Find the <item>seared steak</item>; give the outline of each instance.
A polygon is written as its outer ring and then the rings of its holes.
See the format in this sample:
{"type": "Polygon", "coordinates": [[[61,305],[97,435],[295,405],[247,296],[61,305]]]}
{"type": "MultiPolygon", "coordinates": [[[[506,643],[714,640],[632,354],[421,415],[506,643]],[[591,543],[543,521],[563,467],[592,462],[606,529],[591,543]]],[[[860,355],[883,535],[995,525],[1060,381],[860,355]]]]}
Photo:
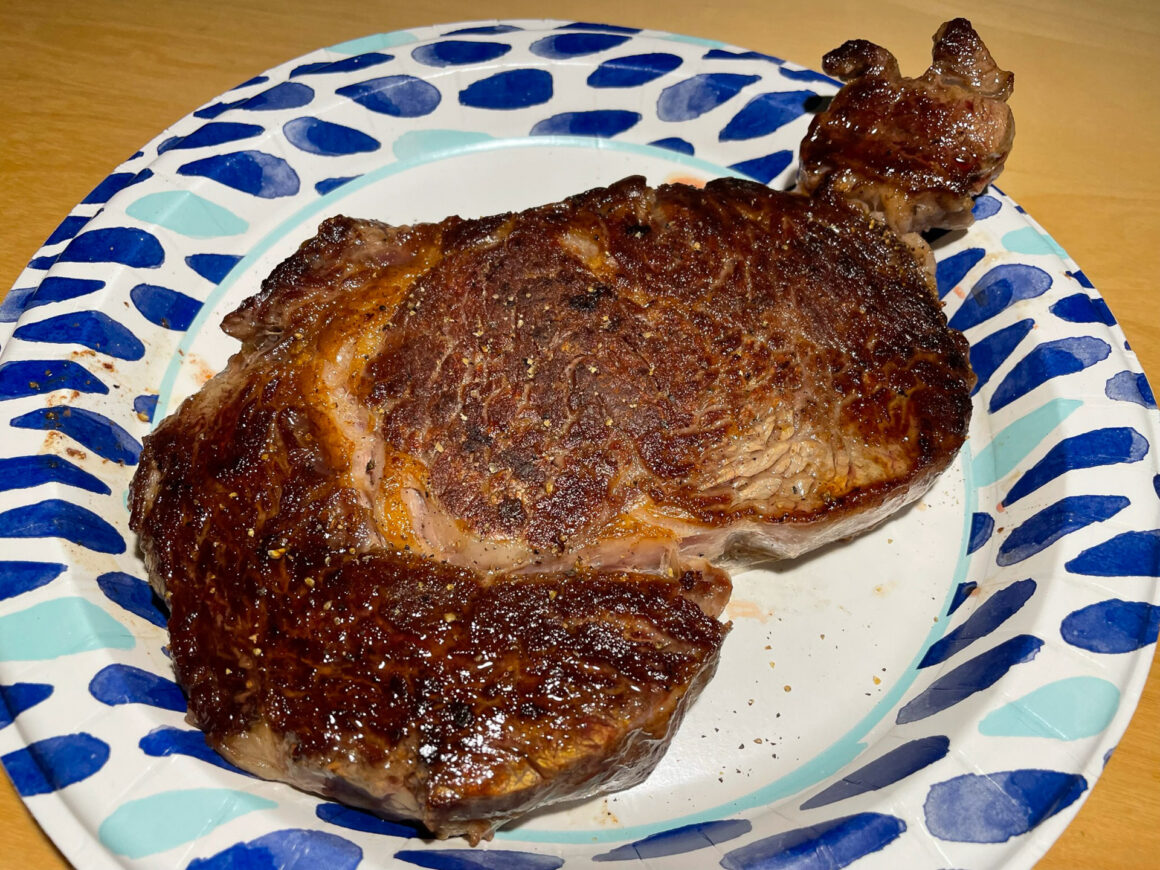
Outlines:
{"type": "Polygon", "coordinates": [[[727,627],[716,620],[729,594],[728,577],[715,565],[739,546],[787,557],[865,530],[924,493],[955,456],[967,433],[972,382],[964,337],[947,327],[922,253],[829,183],[807,197],[736,180],[652,189],[633,178],[518,214],[400,227],[343,217],[330,219],[222,325],[242,346],[225,369],[148,437],[131,493],[132,517],[153,583],[169,604],[174,667],[196,723],[212,745],[239,766],[399,818],[417,819],[439,836],[466,832],[473,841],[531,808],[637,782],[654,766],[686,707],[713,672],[727,627]]]}

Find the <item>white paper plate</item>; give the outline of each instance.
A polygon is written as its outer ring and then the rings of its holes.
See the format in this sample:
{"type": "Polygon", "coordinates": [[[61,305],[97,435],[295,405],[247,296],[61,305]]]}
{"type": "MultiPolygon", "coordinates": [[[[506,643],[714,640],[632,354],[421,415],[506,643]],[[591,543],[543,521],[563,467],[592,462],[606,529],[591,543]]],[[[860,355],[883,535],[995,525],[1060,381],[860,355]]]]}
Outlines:
{"type": "Polygon", "coordinates": [[[176,124],[121,166],[63,221],[0,306],[0,408],[5,426],[0,455],[0,693],[2,761],[34,814],[70,860],[87,867],[280,867],[295,859],[329,867],[550,868],[619,861],[656,868],[1031,866],[1085,798],[1129,718],[1146,675],[1160,617],[1155,403],[1138,365],[1104,303],[1075,265],[1017,205],[994,189],[978,200],[973,228],[938,240],[939,284],[952,322],[968,334],[979,385],[969,446],[927,499],[856,542],[738,576],[728,613],[734,623],[716,679],[692,709],[664,761],[640,787],[528,818],[481,847],[420,840],[413,831],[232,770],[183,721],[184,701],[172,681],[162,617],[151,599],[127,524],[124,496],[150,416],[164,414],[222,365],[233,348],[216,324],[327,216],[339,212],[400,223],[529,207],[638,172],[654,183],[741,174],[781,187],[792,178],[797,144],[832,80],[775,58],[699,39],[600,25],[521,21],[450,25],[369,37],[318,51],[248,81],[176,124]]]}

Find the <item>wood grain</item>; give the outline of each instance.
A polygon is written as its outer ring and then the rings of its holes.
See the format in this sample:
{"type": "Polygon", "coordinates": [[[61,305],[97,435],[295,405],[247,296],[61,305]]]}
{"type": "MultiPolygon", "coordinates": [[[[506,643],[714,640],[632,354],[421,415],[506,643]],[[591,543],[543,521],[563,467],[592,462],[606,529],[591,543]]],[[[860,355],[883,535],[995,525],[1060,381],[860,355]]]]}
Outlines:
{"type": "MultiPolygon", "coordinates": [[[[187,3],[170,0],[9,0],[0,6],[0,210],[0,287],[6,290],[54,227],[109,171],[163,129],[227,89],[265,69],[319,47],[368,34],[433,23],[492,17],[554,17],[661,28],[739,44],[816,67],[822,54],[847,37],[862,36],[894,48],[907,72],[924,67],[931,35],[940,21],[960,13],[964,5],[945,2],[862,2],[832,0],[798,3],[739,0],[726,5],[684,0],[656,4],[640,0],[491,0],[430,0],[424,3],[320,2],[257,0],[187,3]]],[[[1027,0],[1023,3],[975,2],[969,14],[1000,62],[1016,72],[1017,145],[1000,184],[1079,262],[1110,305],[1154,384],[1160,376],[1160,325],[1153,289],[1160,263],[1160,178],[1156,156],[1160,133],[1160,91],[1151,86],[1160,67],[1160,3],[1027,0]]],[[[1075,820],[1038,865],[1042,869],[1155,867],[1160,858],[1160,671],[1154,668],[1134,720],[1095,789],[1075,820]]],[[[53,868],[67,866],[4,779],[0,776],[0,867],[53,868]]]]}

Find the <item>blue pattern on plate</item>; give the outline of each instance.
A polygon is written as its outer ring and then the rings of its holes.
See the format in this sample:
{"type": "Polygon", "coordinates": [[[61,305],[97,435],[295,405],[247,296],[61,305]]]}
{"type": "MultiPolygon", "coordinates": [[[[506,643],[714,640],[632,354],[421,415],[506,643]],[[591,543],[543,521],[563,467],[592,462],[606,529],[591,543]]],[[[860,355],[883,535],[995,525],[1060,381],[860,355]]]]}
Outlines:
{"type": "Polygon", "coordinates": [[[21,561],[0,561],[0,600],[11,598],[46,585],[66,570],[67,566],[60,563],[21,561]]]}
{"type": "Polygon", "coordinates": [[[564,859],[555,856],[534,854],[520,851],[489,849],[448,849],[437,851],[403,850],[395,853],[393,857],[406,863],[432,870],[556,870],[564,864],[564,859]]]}
{"type": "Polygon", "coordinates": [[[591,110],[557,114],[538,122],[530,131],[531,135],[568,135],[610,138],[629,129],[642,119],[640,113],[623,110],[591,110]]]}
{"type": "Polygon", "coordinates": [[[138,284],[130,292],[130,297],[137,310],[149,321],[164,328],[182,332],[188,329],[201,307],[201,302],[183,293],[162,286],[147,284],[138,284]]]}
{"type": "Polygon", "coordinates": [[[988,409],[993,413],[1007,406],[1017,399],[1051,379],[1079,372],[1107,358],[1112,350],[1108,342],[1093,336],[1076,336],[1042,343],[1028,352],[1026,356],[1017,363],[994,391],[988,409]]]}
{"type": "Polygon", "coordinates": [[[218,122],[214,121],[205,124],[187,135],[171,137],[157,146],[157,153],[161,154],[171,150],[185,150],[218,145],[252,138],[263,133],[265,128],[255,124],[235,122],[218,122]]]}
{"type": "Polygon", "coordinates": [[[984,512],[975,512],[972,516],[972,523],[968,539],[967,554],[975,553],[979,549],[990,539],[995,527],[994,518],[984,512]]]}
{"type": "Polygon", "coordinates": [[[105,416],[83,408],[66,406],[39,408],[12,419],[10,425],[20,428],[49,431],[60,431],[104,458],[127,465],[136,465],[142,446],[123,428],[105,416]]]}
{"type": "Polygon", "coordinates": [[[702,73],[665,88],[659,96],[656,109],[658,118],[663,121],[672,122],[692,120],[716,108],[735,97],[742,89],[759,80],[760,76],[729,73],[702,73]]]}
{"type": "Polygon", "coordinates": [[[976,375],[976,384],[971,394],[978,393],[988,382],[997,369],[1005,362],[1034,327],[1034,320],[1024,319],[1001,329],[973,344],[969,355],[971,366],[976,375]]]}
{"type": "Polygon", "coordinates": [[[308,116],[294,119],[283,125],[283,133],[291,144],[308,153],[324,156],[342,156],[377,151],[382,144],[376,139],[357,129],[308,116]]]}
{"type": "Polygon", "coordinates": [[[93,279],[84,279],[50,276],[46,276],[37,287],[31,289],[31,295],[24,304],[25,309],[29,309],[42,305],[74,298],[90,294],[105,286],[105,281],[93,279]]]}
{"type": "Polygon", "coordinates": [[[207,253],[189,255],[185,259],[185,263],[198,275],[216,284],[221,282],[241,257],[234,255],[207,253]]]}
{"type": "Polygon", "coordinates": [[[996,561],[1001,566],[1010,566],[1035,555],[1065,536],[1094,523],[1105,521],[1128,506],[1130,500],[1123,496],[1092,496],[1080,495],[1066,497],[1036,513],[1014,529],[1000,546],[996,561]]]}
{"type": "Polygon", "coordinates": [[[160,605],[161,603],[147,582],[123,572],[107,572],[97,577],[96,583],[106,597],[128,611],[145,619],[155,625],[164,628],[167,623],[167,618],[160,605]]]}
{"type": "Polygon", "coordinates": [[[762,839],[726,854],[719,863],[727,870],[833,870],[847,866],[861,858],[885,848],[907,830],[906,822],[894,816],[877,813],[862,813],[822,822],[762,839]]]}
{"type": "Polygon", "coordinates": [[[54,690],[52,685],[39,683],[18,683],[10,685],[0,685],[0,730],[11,724],[20,713],[35,706],[50,697],[54,690]]]}
{"type": "Polygon", "coordinates": [[[1001,207],[999,200],[992,196],[983,194],[976,198],[972,211],[972,214],[976,221],[984,220],[991,217],[999,211],[1001,207]]]}
{"type": "Polygon", "coordinates": [[[160,266],[164,260],[164,251],[156,236],[144,230],[136,228],[104,228],[87,231],[74,238],[59,256],[59,261],[67,263],[114,263],[136,268],[152,268],[160,266]]]}
{"type": "Polygon", "coordinates": [[[133,411],[145,422],[152,422],[158,399],[158,396],[154,394],[143,394],[134,398],[133,403],[133,411]]]}
{"type": "Polygon", "coordinates": [[[679,67],[684,61],[677,55],[661,52],[632,55],[605,60],[587,78],[587,84],[594,88],[624,88],[637,87],[652,81],[679,67]]]}
{"type": "Polygon", "coordinates": [[[315,867],[327,870],[354,870],[361,862],[364,853],[360,847],[346,839],[324,832],[305,829],[286,829],[273,832],[246,842],[237,843],[211,857],[195,859],[187,865],[187,870],[289,870],[296,867],[315,867]]]}
{"type": "Polygon", "coordinates": [[[1133,427],[1114,427],[1091,431],[1062,440],[1053,446],[1046,455],[1020,477],[1003,499],[1002,504],[1007,507],[1070,471],[1078,469],[1141,461],[1149,451],[1148,441],[1133,427]]]}
{"type": "Polygon", "coordinates": [[[264,198],[274,198],[292,196],[300,189],[300,181],[297,174],[285,159],[256,150],[245,150],[236,152],[211,155],[185,164],[176,171],[181,175],[205,177],[242,192],[264,198]]]}
{"type": "Polygon", "coordinates": [[[567,59],[597,53],[623,44],[629,40],[629,36],[594,33],[565,33],[544,37],[532,43],[529,50],[537,56],[550,59],[567,59]]]}
{"type": "Polygon", "coordinates": [[[1064,298],[1053,304],[1050,308],[1051,313],[1068,322],[1081,323],[1098,323],[1106,325],[1111,325],[1115,323],[1115,319],[1105,301],[1099,298],[1094,298],[1086,294],[1078,293],[1064,298]]]}
{"type": "Polygon", "coordinates": [[[110,174],[89,193],[83,201],[83,204],[104,204],[120,191],[130,186],[146,180],[153,176],[153,170],[146,168],[138,172],[123,172],[110,174]]]}
{"type": "Polygon", "coordinates": [[[116,358],[127,360],[138,360],[144,355],[144,345],[128,328],[101,311],[80,311],[51,317],[40,321],[23,324],[14,331],[13,336],[25,341],[64,344],[77,344],[116,358]]]}
{"type": "Polygon", "coordinates": [[[92,219],[88,216],[70,215],[61,222],[45,242],[45,246],[53,245],[73,238],[92,219]]]}
{"type": "Polygon", "coordinates": [[[1160,606],[1145,602],[1110,599],[1073,611],[1061,622],[1061,635],[1067,643],[1090,652],[1110,654],[1121,654],[1135,651],[1156,642],[1160,625],[1160,606]]]}
{"type": "Polygon", "coordinates": [[[373,79],[339,88],[335,93],[348,97],[371,111],[399,118],[411,118],[424,116],[434,111],[441,101],[441,93],[433,84],[413,76],[400,74],[373,79]]]}
{"type": "Polygon", "coordinates": [[[365,68],[382,64],[394,59],[393,55],[372,51],[332,61],[322,61],[303,64],[294,68],[289,75],[290,79],[300,76],[322,74],[338,74],[361,70],[365,68]]]}
{"type": "Polygon", "coordinates": [[[92,474],[78,467],[66,459],[52,454],[29,455],[0,459],[0,491],[37,486],[50,482],[54,482],[100,494],[110,494],[111,490],[107,484],[92,474]]]}
{"type": "Polygon", "coordinates": [[[751,178],[762,183],[768,183],[782,173],[793,161],[793,153],[787,150],[783,150],[757,158],[732,164],[730,168],[742,173],[751,178]]]}
{"type": "Polygon", "coordinates": [[[1091,576],[1118,577],[1135,576],[1160,577],[1160,530],[1124,532],[1108,540],[1086,549],[1065,564],[1065,568],[1073,573],[1091,576]]]}
{"type": "Polygon", "coordinates": [[[950,319],[950,325],[954,328],[965,331],[999,314],[1016,302],[1035,298],[1046,292],[1054,284],[1051,275],[1037,266],[1019,263],[1005,263],[992,268],[975,283],[959,308],[950,319]]]}
{"type": "Polygon", "coordinates": [[[320,802],[315,808],[315,814],[322,821],[351,830],[404,838],[420,837],[420,830],[414,826],[386,820],[367,812],[336,803],[320,802]]]}
{"type": "Polygon", "coordinates": [[[977,581],[964,581],[957,585],[947,610],[947,617],[956,612],[971,596],[974,591],[979,587],[977,581]]]}
{"type": "Polygon", "coordinates": [[[806,102],[817,95],[813,91],[794,91],[765,93],[752,98],[728,123],[720,132],[718,138],[722,141],[738,141],[756,138],[767,135],[796,119],[804,113],[806,102]]]}
{"type": "Polygon", "coordinates": [[[435,67],[449,67],[490,62],[510,52],[512,46],[504,43],[470,40],[447,40],[423,44],[412,50],[412,58],[425,65],[435,67]]]}
{"type": "Polygon", "coordinates": [[[648,143],[651,145],[691,156],[695,153],[695,148],[693,144],[679,137],[667,137],[648,143]]]}
{"type": "Polygon", "coordinates": [[[96,673],[89,684],[89,692],[97,700],[106,705],[142,704],[178,712],[186,712],[185,696],[173,681],[137,667],[117,663],[106,666],[96,673]]]}
{"type": "Polygon", "coordinates": [[[350,176],[348,177],[336,177],[324,179],[315,184],[316,192],[322,196],[357,178],[359,176],[350,176]]]}
{"type": "Polygon", "coordinates": [[[937,678],[928,688],[901,708],[896,717],[897,724],[906,724],[926,718],[942,711],[991,686],[1004,676],[1015,665],[1033,660],[1044,643],[1042,639],[1029,635],[1019,635],[1003,642],[937,678]]]}
{"type": "Polygon", "coordinates": [[[59,390],[75,390],[81,393],[107,394],[110,390],[103,382],[78,363],[68,360],[14,360],[10,362],[0,363],[0,400],[17,398],[53,392],[59,390]]]}
{"type": "Polygon", "coordinates": [[[967,248],[948,257],[936,264],[936,282],[940,299],[946,297],[963,279],[967,274],[985,255],[985,250],[981,248],[967,248]]]}
{"type": "Polygon", "coordinates": [[[19,506],[0,513],[0,538],[62,538],[99,553],[124,553],[126,548],[124,540],[114,527],[101,517],[86,508],[58,499],[48,499],[36,503],[19,506]]]}
{"type": "Polygon", "coordinates": [[[553,82],[551,74],[547,70],[533,69],[513,69],[491,75],[473,83],[459,92],[458,99],[461,104],[475,108],[498,110],[512,110],[543,104],[553,98],[553,82]]]}
{"type": "Polygon", "coordinates": [[[247,777],[253,776],[232,765],[208,745],[203,732],[195,729],[184,729],[171,726],[159,726],[141,738],[138,744],[144,754],[151,757],[186,756],[247,777]]]}
{"type": "Polygon", "coordinates": [[[748,833],[752,830],[752,823],[745,819],[729,819],[690,824],[662,832],[618,847],[610,851],[596,855],[592,860],[596,862],[609,862],[627,860],[647,860],[679,854],[683,854],[723,843],[748,833]]]}
{"type": "Polygon", "coordinates": [[[26,747],[4,755],[0,760],[21,797],[50,793],[86,779],[99,771],[109,759],[110,751],[108,744],[89,734],[83,732],[53,737],[31,743],[26,747]]]}
{"type": "Polygon", "coordinates": [[[895,748],[836,782],[802,804],[800,808],[805,810],[828,805],[861,794],[880,789],[899,781],[945,757],[949,753],[950,739],[943,735],[934,735],[913,740],[895,748]]]}
{"type": "Polygon", "coordinates": [[[932,834],[942,840],[977,843],[1000,843],[1025,833],[1078,799],[1087,788],[1087,782],[1082,775],[1033,769],[963,775],[931,787],[924,805],[925,823],[932,834]]]}
{"type": "Polygon", "coordinates": [[[1122,371],[1113,376],[1105,384],[1105,395],[1112,400],[1133,402],[1147,408],[1156,409],[1154,396],[1145,376],[1141,373],[1129,371],[1122,371]]]}
{"type": "Polygon", "coordinates": [[[1025,579],[1016,582],[992,594],[960,625],[930,646],[918,664],[919,669],[942,663],[979,639],[991,633],[1022,608],[1035,592],[1036,584],[1033,579],[1025,579]]]}

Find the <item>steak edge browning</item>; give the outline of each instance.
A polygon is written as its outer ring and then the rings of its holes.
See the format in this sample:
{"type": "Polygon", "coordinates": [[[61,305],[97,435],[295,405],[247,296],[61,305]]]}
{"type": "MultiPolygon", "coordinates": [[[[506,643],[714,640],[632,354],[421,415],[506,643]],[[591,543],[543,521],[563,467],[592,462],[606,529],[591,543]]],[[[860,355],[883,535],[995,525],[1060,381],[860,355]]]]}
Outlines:
{"type": "MultiPolygon", "coordinates": [[[[225,369],[147,437],[130,493],[131,516],[153,585],[168,603],[174,672],[189,698],[189,716],[215,748],[239,767],[396,818],[418,820],[439,837],[465,833],[473,843],[531,809],[634,784],[654,768],[685,711],[713,673],[728,626],[717,621],[731,590],[722,566],[740,550],[790,557],[866,530],[921,496],[953,460],[968,433],[973,381],[965,338],[948,327],[937,298],[925,243],[908,232],[905,184],[880,222],[862,192],[823,177],[809,196],[731,179],[653,189],[636,177],[524,212],[401,227],[345,217],[330,218],[222,324],[242,344],[225,369]]],[[[977,45],[953,21],[936,36],[936,66],[949,70],[959,49],[979,60],[977,45]]],[[[811,130],[847,123],[840,111],[820,117],[811,130]]],[[[843,46],[842,56],[876,55],[869,43],[843,46]]],[[[868,61],[850,76],[892,73],[868,61]]]]}

